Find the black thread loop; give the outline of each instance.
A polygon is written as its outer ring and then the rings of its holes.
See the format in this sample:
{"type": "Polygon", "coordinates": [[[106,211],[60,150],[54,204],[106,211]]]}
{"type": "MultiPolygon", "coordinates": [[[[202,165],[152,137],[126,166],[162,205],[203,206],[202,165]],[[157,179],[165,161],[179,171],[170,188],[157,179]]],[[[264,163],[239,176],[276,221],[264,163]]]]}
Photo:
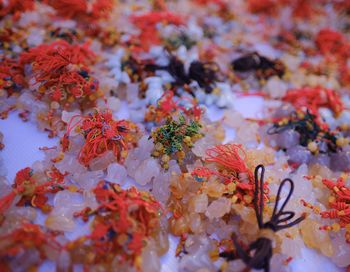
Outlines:
{"type": "MultiPolygon", "coordinates": [[[[291,227],[305,219],[304,215],[291,222],[287,223],[290,220],[295,216],[295,212],[291,211],[284,211],[285,208],[294,190],[294,184],[292,180],[288,178],[283,180],[279,186],[273,211],[270,220],[265,223],[263,221],[264,197],[264,179],[265,169],[263,165],[258,165],[255,169],[254,208],[258,224],[260,230],[269,229],[274,232],[291,227]],[[280,208],[279,205],[283,188],[289,182],[289,191],[280,208]],[[259,171],[260,173],[260,179],[259,176],[259,171]]],[[[243,260],[248,267],[255,269],[264,269],[265,272],[269,271],[271,257],[273,253],[272,246],[272,240],[267,237],[262,236],[252,243],[249,246],[247,251],[244,250],[237,240],[235,236],[233,236],[233,241],[236,249],[237,257],[243,260]]]]}

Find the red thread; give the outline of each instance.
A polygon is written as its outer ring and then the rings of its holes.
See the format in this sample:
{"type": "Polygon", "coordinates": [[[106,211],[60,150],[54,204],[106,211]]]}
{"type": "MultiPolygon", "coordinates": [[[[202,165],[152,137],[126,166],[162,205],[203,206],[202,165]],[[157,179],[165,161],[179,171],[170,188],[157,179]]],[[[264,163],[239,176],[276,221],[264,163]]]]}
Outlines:
{"type": "Polygon", "coordinates": [[[326,107],[332,110],[335,115],[339,115],[343,110],[344,106],[340,97],[338,93],[333,90],[329,89],[325,89],[320,87],[306,87],[299,89],[289,90],[286,95],[281,99],[292,104],[298,110],[302,110],[309,109],[310,113],[314,114],[319,116],[319,112],[318,112],[321,107],[326,107]]]}
{"type": "Polygon", "coordinates": [[[40,252],[40,256],[43,260],[47,258],[47,250],[55,250],[59,251],[62,250],[62,246],[57,242],[54,236],[51,232],[44,232],[39,225],[28,223],[23,223],[19,228],[14,230],[10,233],[6,235],[0,236],[0,238],[3,243],[0,252],[0,258],[10,258],[22,253],[31,249],[35,249],[40,252]],[[52,249],[48,249],[49,246],[52,249]]]}
{"type": "MultiPolygon", "coordinates": [[[[328,218],[334,220],[336,220],[340,228],[346,228],[350,223],[350,189],[345,184],[345,180],[341,177],[335,182],[328,179],[323,179],[322,181],[325,186],[331,191],[331,196],[329,199],[329,205],[330,209],[327,210],[320,213],[321,218],[328,218]]],[[[328,231],[335,230],[333,225],[329,226],[325,225],[320,227],[320,229],[328,231]]],[[[350,244],[350,232],[346,230],[345,237],[346,241],[350,244]]]]}
{"type": "Polygon", "coordinates": [[[322,54],[328,56],[334,56],[340,61],[346,62],[346,59],[350,56],[349,49],[350,45],[344,35],[336,31],[326,28],[326,29],[319,30],[321,31],[317,34],[315,41],[316,44],[322,54]]]}
{"type": "Polygon", "coordinates": [[[76,101],[82,103],[86,101],[97,99],[98,81],[90,75],[88,65],[92,64],[95,56],[93,52],[88,48],[88,44],[78,45],[69,45],[65,40],[60,40],[47,45],[40,45],[21,54],[20,58],[21,64],[32,64],[32,69],[35,80],[40,86],[36,93],[39,98],[47,97],[49,101],[54,101],[58,102],[62,105],[70,105],[76,101]]]}
{"type": "Polygon", "coordinates": [[[183,114],[190,117],[193,117],[193,119],[198,121],[201,117],[203,113],[203,109],[198,105],[197,100],[188,98],[184,98],[183,100],[175,100],[174,92],[168,89],[157,102],[157,106],[150,105],[145,115],[145,121],[150,122],[162,123],[167,117],[172,116],[176,114],[183,114]],[[190,104],[190,106],[184,105],[188,101],[190,104]]]}
{"type": "Polygon", "coordinates": [[[19,19],[20,14],[26,11],[29,11],[34,9],[35,5],[35,1],[33,0],[8,0],[6,1],[1,1],[0,6],[0,18],[10,14],[13,14],[15,20],[19,19]]]}
{"type": "Polygon", "coordinates": [[[92,159],[102,156],[108,151],[112,151],[116,157],[116,158],[120,163],[124,160],[126,155],[123,151],[127,152],[130,144],[131,144],[130,133],[133,127],[138,127],[126,120],[114,120],[110,110],[100,111],[97,110],[87,116],[83,116],[77,115],[72,117],[67,127],[67,131],[61,140],[62,149],[65,151],[69,148],[69,137],[73,128],[78,128],[85,138],[85,142],[79,154],[79,162],[86,166],[88,166],[92,159]],[[76,118],[80,118],[77,122],[73,123],[76,118]]]}
{"type": "Polygon", "coordinates": [[[314,2],[310,2],[309,0],[289,0],[289,5],[292,6],[293,11],[292,15],[297,18],[308,19],[309,19],[313,16],[321,13],[321,9],[317,8],[317,0],[314,0],[314,2]]]}
{"type": "Polygon", "coordinates": [[[350,1],[346,0],[340,0],[335,3],[334,4],[335,8],[339,11],[341,11],[341,12],[350,10],[350,1]]]}
{"type": "Polygon", "coordinates": [[[247,2],[248,10],[253,13],[263,13],[269,15],[275,15],[278,9],[278,1],[274,0],[248,0],[247,2]]]}
{"type": "Polygon", "coordinates": [[[206,152],[207,156],[206,162],[215,162],[222,166],[226,169],[235,173],[238,178],[238,173],[244,173],[248,174],[249,182],[253,182],[253,173],[248,168],[245,162],[246,156],[245,152],[242,147],[242,145],[232,144],[228,144],[224,145],[218,145],[213,148],[209,148],[206,152]]]}
{"type": "Polygon", "coordinates": [[[146,13],[139,15],[134,15],[130,17],[133,24],[140,29],[140,34],[133,38],[133,43],[135,43],[140,50],[147,51],[153,45],[160,44],[161,40],[158,33],[156,26],[159,23],[179,25],[183,24],[183,19],[179,16],[172,13],[168,11],[154,11],[152,12],[146,13]]]}
{"type": "Polygon", "coordinates": [[[329,211],[322,212],[319,214],[323,217],[321,218],[327,218],[334,219],[339,217],[338,212],[337,210],[333,210],[329,211]]]}
{"type": "Polygon", "coordinates": [[[104,18],[108,18],[110,13],[113,8],[113,0],[97,0],[93,1],[79,0],[59,0],[61,1],[53,0],[46,0],[47,3],[53,7],[56,11],[57,15],[62,17],[76,20],[88,23],[93,23],[99,20],[104,18]]]}
{"type": "MultiPolygon", "coordinates": [[[[207,155],[206,162],[213,162],[219,164],[219,172],[212,172],[212,174],[222,177],[226,180],[224,182],[226,185],[234,181],[238,190],[235,193],[239,201],[244,201],[244,196],[248,195],[252,197],[254,193],[254,175],[245,162],[246,158],[246,154],[241,145],[237,144],[225,144],[223,145],[219,145],[208,149],[206,153],[207,155]]],[[[268,189],[267,184],[264,187],[264,200],[268,200],[268,189]]],[[[204,174],[208,174],[208,172],[203,172],[204,174]]]]}
{"type": "Polygon", "coordinates": [[[311,5],[310,0],[248,0],[247,3],[249,11],[253,13],[264,14],[264,15],[275,16],[278,12],[283,6],[287,6],[291,8],[293,17],[305,19],[308,19],[316,14],[320,14],[321,10],[316,5],[321,1],[314,0],[311,5]]]}
{"type": "Polygon", "coordinates": [[[17,195],[22,196],[18,203],[15,204],[18,206],[22,206],[30,204],[31,206],[40,208],[43,212],[47,212],[52,208],[46,204],[48,199],[45,193],[55,193],[59,191],[64,189],[63,184],[65,175],[61,174],[57,169],[53,167],[52,169],[46,171],[47,181],[39,184],[36,181],[33,176],[33,171],[29,166],[17,172],[14,183],[12,192],[5,196],[0,200],[0,213],[4,213],[11,205],[17,195]]]}
{"type": "Polygon", "coordinates": [[[148,237],[154,234],[154,232],[159,230],[160,223],[159,219],[163,209],[160,204],[148,193],[139,191],[134,187],[124,190],[117,184],[101,181],[93,191],[100,206],[95,210],[87,209],[75,215],[88,219],[88,215],[96,215],[93,220],[92,224],[93,228],[91,234],[70,243],[67,248],[74,250],[82,245],[83,247],[90,246],[91,251],[95,252],[92,263],[97,264],[109,264],[115,259],[107,256],[119,254],[120,262],[136,262],[136,257],[140,255],[148,237]]]}
{"type": "Polygon", "coordinates": [[[0,214],[3,214],[11,205],[13,201],[17,194],[14,190],[7,195],[0,199],[0,214]]]}
{"type": "Polygon", "coordinates": [[[5,58],[1,60],[0,67],[0,88],[5,89],[7,92],[8,96],[10,96],[15,93],[20,91],[21,89],[26,87],[27,85],[24,76],[22,67],[17,61],[5,58]]]}

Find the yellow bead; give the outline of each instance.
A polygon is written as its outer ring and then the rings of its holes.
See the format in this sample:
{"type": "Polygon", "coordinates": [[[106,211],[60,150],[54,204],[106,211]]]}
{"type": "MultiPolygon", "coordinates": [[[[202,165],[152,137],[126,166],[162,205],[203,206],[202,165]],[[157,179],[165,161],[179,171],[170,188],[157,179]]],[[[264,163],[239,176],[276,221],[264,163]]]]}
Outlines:
{"type": "Polygon", "coordinates": [[[231,199],[231,202],[234,204],[237,202],[238,198],[237,196],[233,196],[231,199]]]}
{"type": "Polygon", "coordinates": [[[187,136],[184,137],[184,142],[187,143],[191,142],[191,137],[187,136]]]}
{"type": "Polygon", "coordinates": [[[137,256],[135,259],[135,267],[139,268],[142,267],[142,257],[141,256],[137,256]]]}
{"type": "Polygon", "coordinates": [[[152,154],[154,157],[159,157],[160,155],[161,154],[157,151],[153,151],[152,154]]]}
{"type": "Polygon", "coordinates": [[[349,140],[348,139],[343,137],[339,137],[336,141],[336,145],[340,147],[344,147],[345,145],[349,144],[349,140]]]}
{"type": "Polygon", "coordinates": [[[126,158],[128,154],[128,151],[126,150],[122,150],[121,152],[121,156],[122,158],[126,158]]]}
{"type": "Polygon", "coordinates": [[[120,234],[117,239],[117,243],[122,246],[125,244],[128,239],[128,236],[125,234],[120,234]]]}
{"type": "Polygon", "coordinates": [[[350,232],[350,224],[347,224],[345,227],[346,231],[349,232],[350,232]]]}
{"type": "Polygon", "coordinates": [[[214,88],[212,91],[213,94],[219,95],[220,93],[220,89],[218,88],[214,88]]]}
{"type": "Polygon", "coordinates": [[[227,185],[227,188],[229,192],[234,192],[236,189],[236,185],[237,184],[231,183],[227,185]]]}
{"type": "Polygon", "coordinates": [[[220,271],[226,271],[227,267],[228,267],[228,263],[225,261],[221,264],[220,271]]]}
{"type": "Polygon", "coordinates": [[[252,202],[253,198],[249,195],[244,195],[244,197],[243,198],[246,203],[249,204],[252,202]]]}
{"type": "Polygon", "coordinates": [[[297,113],[298,118],[302,119],[302,117],[303,119],[305,115],[303,114],[305,113],[300,112],[297,113]]]}
{"type": "Polygon", "coordinates": [[[43,86],[40,86],[38,90],[40,94],[41,93],[45,93],[46,88],[42,85],[43,86]]]}
{"type": "Polygon", "coordinates": [[[177,155],[180,161],[181,160],[186,156],[184,155],[186,155],[184,151],[179,151],[178,150],[177,155]]]}
{"type": "Polygon", "coordinates": [[[69,191],[72,192],[77,192],[78,190],[78,188],[76,186],[70,185],[68,188],[69,191]]]}
{"type": "Polygon", "coordinates": [[[318,150],[318,146],[316,142],[312,141],[314,142],[310,142],[307,147],[308,147],[309,150],[313,153],[317,151],[318,150]]]}
{"type": "Polygon", "coordinates": [[[157,144],[156,142],[155,149],[157,151],[162,151],[164,147],[163,148],[163,144],[158,142],[157,144]]]}
{"type": "Polygon", "coordinates": [[[217,248],[209,252],[209,257],[210,255],[211,260],[216,261],[219,257],[219,251],[217,248]]]}
{"type": "Polygon", "coordinates": [[[161,160],[163,160],[161,161],[165,163],[169,162],[170,158],[167,154],[165,154],[163,155],[161,160]]]}
{"type": "Polygon", "coordinates": [[[346,123],[344,123],[340,125],[340,128],[344,131],[349,129],[349,125],[346,123]]]}
{"type": "Polygon", "coordinates": [[[332,230],[336,232],[338,232],[340,229],[341,228],[339,224],[338,223],[334,223],[333,225],[332,223],[332,230]]]}
{"type": "Polygon", "coordinates": [[[92,93],[89,97],[90,102],[91,101],[94,101],[96,98],[97,97],[93,94],[92,93]]]}

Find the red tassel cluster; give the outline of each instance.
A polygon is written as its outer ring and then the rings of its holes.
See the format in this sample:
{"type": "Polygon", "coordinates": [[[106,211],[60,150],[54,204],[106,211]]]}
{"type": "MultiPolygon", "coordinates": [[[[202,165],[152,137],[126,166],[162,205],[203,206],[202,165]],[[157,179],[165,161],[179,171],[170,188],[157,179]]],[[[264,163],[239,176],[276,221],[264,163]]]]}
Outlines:
{"type": "Polygon", "coordinates": [[[318,34],[315,40],[315,42],[320,51],[326,58],[332,62],[337,63],[341,82],[346,85],[350,85],[350,72],[347,66],[347,62],[350,56],[350,44],[346,37],[342,34],[336,31],[329,29],[322,29],[318,34]]]}
{"type": "Polygon", "coordinates": [[[20,60],[22,64],[31,64],[35,82],[39,84],[37,91],[38,98],[47,98],[50,102],[55,101],[66,107],[76,102],[83,103],[84,101],[95,100],[98,95],[98,81],[89,74],[90,72],[88,66],[93,63],[94,53],[90,51],[87,44],[81,45],[72,45],[63,40],[59,40],[48,45],[46,44],[32,48],[27,52],[21,54],[20,60]]]}
{"type": "Polygon", "coordinates": [[[277,11],[278,7],[278,1],[274,0],[248,0],[247,3],[248,10],[253,13],[261,13],[269,15],[275,15],[277,11]]]}
{"type": "Polygon", "coordinates": [[[337,116],[342,113],[344,107],[343,103],[339,94],[333,90],[329,89],[325,89],[320,87],[304,87],[302,88],[293,90],[289,90],[286,95],[282,99],[283,101],[291,103],[296,109],[304,111],[308,109],[310,113],[317,116],[320,120],[319,112],[319,108],[324,107],[329,108],[337,116]]]}
{"type": "Polygon", "coordinates": [[[336,31],[329,29],[322,29],[317,35],[315,41],[316,44],[320,51],[323,55],[334,55],[338,58],[342,60],[344,60],[350,56],[350,52],[349,51],[350,47],[349,43],[344,35],[336,31]]]}
{"type": "Polygon", "coordinates": [[[108,18],[110,13],[113,8],[113,0],[96,0],[92,1],[80,0],[46,0],[46,2],[56,10],[57,15],[65,18],[77,20],[82,22],[91,23],[95,22],[102,19],[108,18]]]}
{"type": "Polygon", "coordinates": [[[76,214],[76,216],[81,216],[86,222],[90,215],[95,215],[92,224],[92,230],[91,234],[70,243],[67,247],[72,251],[87,248],[91,258],[86,258],[83,265],[96,264],[100,264],[111,265],[117,255],[120,262],[136,262],[136,257],[140,255],[147,239],[158,232],[160,224],[159,219],[163,210],[160,204],[147,192],[138,191],[135,187],[125,190],[122,189],[118,184],[101,181],[93,191],[99,206],[95,211],[88,208],[76,214]]]}
{"type": "Polygon", "coordinates": [[[340,0],[336,1],[335,5],[336,9],[340,11],[341,12],[349,12],[350,10],[350,1],[348,0],[340,0]]]}
{"type": "Polygon", "coordinates": [[[320,215],[324,218],[328,218],[337,220],[337,224],[333,224],[332,226],[324,226],[320,229],[328,230],[332,230],[336,231],[338,230],[337,226],[341,228],[346,228],[346,232],[345,236],[347,243],[350,243],[350,188],[347,187],[343,178],[341,177],[335,182],[327,179],[323,179],[323,184],[327,186],[328,189],[332,191],[332,194],[329,200],[329,204],[330,210],[321,212],[320,215]]]}
{"type": "Polygon", "coordinates": [[[0,18],[1,18],[7,15],[12,14],[17,18],[18,18],[20,14],[26,11],[29,11],[34,9],[35,5],[35,1],[33,0],[5,0],[7,1],[1,0],[0,3],[0,18]]]}
{"type": "MultiPolygon", "coordinates": [[[[207,155],[206,162],[213,163],[217,163],[219,171],[213,171],[205,167],[201,167],[196,169],[191,173],[198,182],[213,175],[223,178],[225,184],[234,183],[236,186],[237,190],[234,194],[237,198],[238,202],[245,202],[244,196],[247,195],[253,198],[254,192],[254,176],[252,171],[248,167],[245,161],[246,159],[246,155],[241,145],[235,144],[225,144],[216,146],[207,150],[207,155]]],[[[269,190],[265,184],[264,191],[266,192],[269,190]]],[[[267,200],[267,194],[266,197],[267,200]]]]}
{"type": "Polygon", "coordinates": [[[15,93],[20,91],[23,88],[27,86],[24,76],[23,70],[21,65],[19,65],[17,61],[5,58],[1,60],[0,67],[0,88],[6,90],[8,96],[10,96],[15,93]]]}
{"type": "MultiPolygon", "coordinates": [[[[58,253],[62,250],[62,246],[57,242],[53,233],[45,231],[41,226],[35,224],[27,223],[23,223],[21,226],[13,230],[8,234],[0,236],[1,243],[0,244],[0,261],[1,271],[13,271],[9,266],[9,260],[14,260],[17,256],[20,260],[24,253],[37,250],[40,255],[40,259],[36,260],[34,259],[37,263],[31,264],[39,266],[43,262],[48,259],[56,252],[58,253]]],[[[29,263],[34,260],[27,260],[29,263]]]]}
{"type": "Polygon", "coordinates": [[[247,3],[249,11],[253,13],[263,14],[268,15],[277,15],[281,8],[288,7],[292,9],[292,13],[293,17],[297,18],[308,19],[316,14],[320,14],[320,10],[316,6],[322,2],[322,0],[316,0],[311,2],[308,0],[248,0],[247,3]]]}
{"type": "Polygon", "coordinates": [[[158,23],[179,25],[183,24],[183,20],[179,15],[175,15],[168,11],[155,11],[139,15],[135,15],[131,16],[131,20],[136,27],[140,29],[140,33],[136,38],[135,36],[133,42],[136,46],[142,50],[147,51],[152,45],[156,45],[160,44],[161,40],[156,27],[158,23]]]}
{"type": "Polygon", "coordinates": [[[221,167],[232,173],[232,180],[239,181],[239,174],[244,173],[246,174],[250,184],[254,181],[254,176],[251,170],[247,166],[245,162],[246,158],[246,154],[241,145],[235,144],[226,144],[224,145],[219,145],[208,149],[206,153],[207,155],[206,162],[212,162],[216,163],[221,167]]]}
{"type": "Polygon", "coordinates": [[[93,159],[104,155],[107,151],[112,151],[116,157],[117,161],[122,162],[126,157],[128,148],[134,145],[135,142],[131,133],[137,131],[136,125],[126,120],[118,120],[113,119],[112,112],[107,110],[101,112],[97,111],[84,117],[76,116],[82,119],[74,126],[68,125],[68,129],[62,141],[63,151],[67,150],[69,147],[69,135],[71,130],[76,127],[83,135],[85,139],[85,142],[79,154],[79,162],[87,167],[93,159]]]}
{"type": "MultiPolygon", "coordinates": [[[[350,188],[345,185],[344,177],[339,177],[336,182],[332,181],[328,179],[323,179],[322,182],[331,192],[331,196],[329,197],[328,202],[329,210],[321,212],[319,208],[312,205],[304,200],[301,200],[301,202],[304,206],[309,208],[313,210],[316,214],[320,214],[321,218],[327,218],[336,222],[331,225],[327,225],[320,227],[321,230],[332,231],[338,231],[342,228],[346,228],[345,236],[346,242],[350,244],[350,188]]],[[[309,179],[311,177],[306,177],[309,179]]]]}
{"type": "Polygon", "coordinates": [[[204,5],[204,6],[212,4],[216,5],[221,8],[223,8],[227,7],[227,1],[221,0],[195,0],[196,3],[200,5],[204,5]]]}
{"type": "Polygon", "coordinates": [[[234,18],[234,14],[232,9],[230,7],[230,1],[224,0],[195,0],[195,2],[199,5],[201,5],[206,8],[211,7],[213,7],[217,14],[225,20],[226,19],[230,19],[234,18]]]}
{"type": "Polygon", "coordinates": [[[51,206],[47,204],[48,197],[45,195],[48,193],[55,193],[59,191],[64,189],[63,185],[64,179],[64,175],[59,172],[55,167],[45,173],[47,177],[47,181],[43,183],[38,183],[35,178],[33,171],[29,166],[17,172],[14,183],[12,192],[0,199],[0,214],[3,214],[12,204],[14,200],[17,195],[22,196],[18,203],[15,204],[18,206],[27,206],[27,205],[41,209],[44,212],[48,212],[51,210],[51,206]]]}
{"type": "Polygon", "coordinates": [[[293,10],[292,15],[296,18],[309,19],[313,16],[321,13],[321,11],[317,6],[317,2],[321,2],[316,0],[312,1],[306,0],[289,0],[288,3],[292,8],[293,10]]]}
{"type": "Polygon", "coordinates": [[[155,122],[159,124],[166,120],[167,117],[172,116],[176,114],[183,114],[197,121],[200,120],[203,113],[203,109],[198,105],[195,99],[189,101],[192,105],[189,107],[184,106],[182,102],[187,102],[185,101],[176,101],[174,95],[174,91],[166,91],[162,96],[157,102],[157,106],[150,105],[145,115],[145,122],[155,122]]]}

